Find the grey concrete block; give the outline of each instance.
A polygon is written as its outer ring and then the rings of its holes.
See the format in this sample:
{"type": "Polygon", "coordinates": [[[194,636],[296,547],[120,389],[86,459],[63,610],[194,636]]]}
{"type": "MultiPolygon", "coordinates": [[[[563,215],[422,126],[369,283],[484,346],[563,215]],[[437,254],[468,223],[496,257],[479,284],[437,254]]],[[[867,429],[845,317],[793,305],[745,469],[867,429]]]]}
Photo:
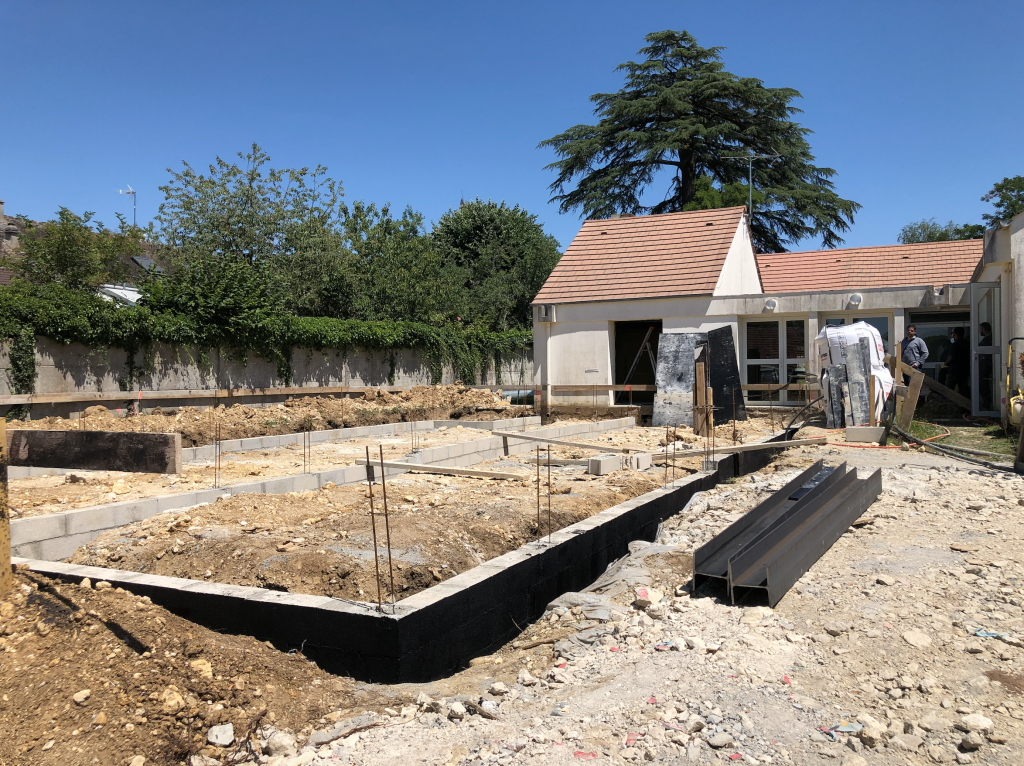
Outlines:
{"type": "Polygon", "coordinates": [[[315,474],[312,473],[308,474],[300,474],[294,477],[293,485],[294,487],[293,491],[301,492],[315,490],[319,489],[320,484],[319,477],[315,474]]]}
{"type": "Polygon", "coordinates": [[[262,487],[259,491],[268,494],[282,494],[293,491],[295,486],[295,476],[273,478],[262,482],[262,487]]]}
{"type": "Polygon", "coordinates": [[[66,513],[62,512],[21,519],[15,519],[10,522],[12,546],[63,536],[66,532],[66,513]]]}
{"type": "Polygon", "coordinates": [[[588,461],[588,474],[595,475],[604,475],[621,469],[621,457],[617,454],[609,454],[605,455],[599,455],[590,457],[588,461]]]}
{"type": "Polygon", "coordinates": [[[630,467],[635,470],[646,470],[652,466],[652,455],[649,453],[635,453],[629,455],[629,459],[630,467]]]}
{"type": "Polygon", "coordinates": [[[886,434],[886,426],[880,426],[872,427],[870,426],[848,426],[846,429],[846,441],[851,442],[872,443],[879,444],[886,434]]]}

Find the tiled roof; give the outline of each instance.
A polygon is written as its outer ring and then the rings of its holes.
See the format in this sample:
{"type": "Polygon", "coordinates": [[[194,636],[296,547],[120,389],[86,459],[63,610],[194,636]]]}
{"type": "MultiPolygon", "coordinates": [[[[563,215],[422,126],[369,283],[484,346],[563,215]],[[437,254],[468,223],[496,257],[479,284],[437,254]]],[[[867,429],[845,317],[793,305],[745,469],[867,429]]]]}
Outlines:
{"type": "Polygon", "coordinates": [[[734,208],[586,221],[535,299],[533,303],[565,303],[712,294],[746,208],[734,208]]]}
{"type": "Polygon", "coordinates": [[[786,253],[757,254],[756,258],[765,294],[777,293],[878,288],[917,285],[937,285],[968,282],[983,253],[983,239],[786,253]]]}

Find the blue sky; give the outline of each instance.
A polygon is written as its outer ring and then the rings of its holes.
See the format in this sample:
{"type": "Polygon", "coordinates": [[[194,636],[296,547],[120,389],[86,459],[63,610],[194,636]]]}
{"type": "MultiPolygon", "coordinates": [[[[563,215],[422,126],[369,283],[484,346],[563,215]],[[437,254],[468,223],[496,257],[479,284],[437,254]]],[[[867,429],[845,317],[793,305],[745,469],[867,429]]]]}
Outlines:
{"type": "MultiPolygon", "coordinates": [[[[727,70],[802,92],[803,121],[819,163],[837,169],[837,192],[864,205],[846,239],[847,246],[893,243],[901,225],[923,217],[976,223],[990,206],[979,199],[995,180],[1024,173],[1024,5],[1018,2],[706,3],[668,2],[367,3],[327,2],[17,2],[1,0],[0,56],[5,95],[0,131],[0,193],[8,213],[48,219],[62,205],[113,224],[116,210],[130,215],[130,201],[115,191],[130,183],[138,192],[140,224],[155,214],[167,169],[187,160],[197,168],[259,142],[278,167],[324,164],[344,185],[347,198],[413,206],[433,221],[461,199],[479,196],[524,205],[566,247],[581,223],[548,203],[552,155],[537,143],[591,117],[590,94],[619,88],[615,65],[635,57],[646,32],[687,28],[704,46],[723,46],[727,70]]],[[[807,239],[794,250],[818,246],[807,239]]]]}

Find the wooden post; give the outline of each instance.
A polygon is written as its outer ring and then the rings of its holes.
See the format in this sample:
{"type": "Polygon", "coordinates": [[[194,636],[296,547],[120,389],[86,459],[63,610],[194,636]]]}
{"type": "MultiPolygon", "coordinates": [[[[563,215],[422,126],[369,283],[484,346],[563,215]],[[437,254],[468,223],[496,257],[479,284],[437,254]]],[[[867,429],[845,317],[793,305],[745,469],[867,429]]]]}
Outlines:
{"type": "Polygon", "coordinates": [[[707,385],[705,398],[706,408],[705,433],[713,434],[714,432],[713,405],[713,388],[707,385]]]}
{"type": "Polygon", "coordinates": [[[8,489],[8,473],[7,468],[8,460],[5,417],[0,414],[0,598],[4,598],[13,586],[13,578],[11,566],[11,538],[8,489]]]}
{"type": "Polygon", "coordinates": [[[705,375],[704,371],[705,367],[704,362],[697,362],[695,366],[695,374],[694,389],[696,396],[696,405],[697,417],[695,420],[695,431],[697,435],[706,435],[705,422],[705,400],[706,396],[705,375]]]}
{"type": "Polygon", "coordinates": [[[899,420],[899,427],[905,431],[909,431],[918,400],[925,377],[923,373],[911,371],[911,382],[908,388],[908,393],[903,405],[899,420]]]}
{"type": "Polygon", "coordinates": [[[901,342],[897,342],[895,348],[895,354],[890,359],[890,373],[893,378],[895,383],[903,383],[901,381],[896,380],[896,376],[899,369],[899,362],[901,358],[901,342]]]}
{"type": "Polygon", "coordinates": [[[875,387],[875,379],[869,369],[869,425],[876,428],[877,422],[876,416],[875,401],[876,392],[875,387]]]}

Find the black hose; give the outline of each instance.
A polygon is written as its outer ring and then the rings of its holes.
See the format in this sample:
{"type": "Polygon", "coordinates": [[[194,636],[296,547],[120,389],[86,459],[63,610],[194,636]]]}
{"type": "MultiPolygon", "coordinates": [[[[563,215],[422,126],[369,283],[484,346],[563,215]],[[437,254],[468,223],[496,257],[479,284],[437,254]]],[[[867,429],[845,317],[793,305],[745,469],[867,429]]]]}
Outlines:
{"type": "Polygon", "coordinates": [[[966,455],[954,452],[949,449],[941,447],[930,442],[926,442],[909,434],[893,424],[891,429],[904,439],[927,447],[938,451],[948,456],[971,463],[983,466],[991,469],[1008,473],[1016,474],[1018,472],[1013,468],[1009,468],[1004,465],[994,463],[970,457],[966,455]]]}
{"type": "Polygon", "coordinates": [[[801,414],[814,404],[823,399],[823,395],[822,395],[807,404],[796,413],[785,430],[790,430],[797,419],[801,414]]]}

